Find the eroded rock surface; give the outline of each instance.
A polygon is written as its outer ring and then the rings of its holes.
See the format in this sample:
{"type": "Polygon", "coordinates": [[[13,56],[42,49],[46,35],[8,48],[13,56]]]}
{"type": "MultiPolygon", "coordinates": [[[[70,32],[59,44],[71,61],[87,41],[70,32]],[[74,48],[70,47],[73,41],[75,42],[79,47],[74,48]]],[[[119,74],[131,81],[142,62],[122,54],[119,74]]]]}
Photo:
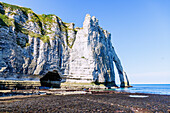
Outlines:
{"type": "Polygon", "coordinates": [[[74,28],[74,23],[67,23],[63,22],[60,18],[52,14],[48,15],[43,14],[39,15],[35,14],[31,9],[2,3],[0,3],[0,76],[3,78],[7,78],[11,77],[18,78],[22,78],[31,77],[35,75],[39,75],[42,76],[49,72],[56,71],[65,76],[67,82],[83,82],[92,83],[90,82],[110,84],[113,86],[116,86],[115,81],[114,62],[118,71],[122,87],[129,86],[127,76],[124,70],[111,42],[111,34],[105,30],[100,27],[97,19],[87,14],[84,21],[82,28],[74,28]]]}

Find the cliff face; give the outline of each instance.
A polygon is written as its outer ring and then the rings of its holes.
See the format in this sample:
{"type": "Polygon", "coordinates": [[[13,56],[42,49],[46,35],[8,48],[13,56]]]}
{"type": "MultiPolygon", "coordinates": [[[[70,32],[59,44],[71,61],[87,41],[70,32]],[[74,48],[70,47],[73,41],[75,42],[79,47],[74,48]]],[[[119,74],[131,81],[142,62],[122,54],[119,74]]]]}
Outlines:
{"type": "Polygon", "coordinates": [[[122,87],[129,85],[126,73],[125,73],[118,57],[116,54],[111,42],[111,34],[99,26],[98,21],[94,16],[92,18],[87,14],[82,28],[74,28],[74,23],[65,23],[58,17],[52,14],[48,15],[38,15],[34,13],[31,9],[2,3],[0,3],[0,76],[4,78],[11,78],[9,77],[18,78],[33,78],[38,75],[41,77],[49,72],[57,72],[65,76],[67,82],[90,82],[110,84],[115,85],[115,78],[114,67],[113,62],[117,67],[122,87]]]}

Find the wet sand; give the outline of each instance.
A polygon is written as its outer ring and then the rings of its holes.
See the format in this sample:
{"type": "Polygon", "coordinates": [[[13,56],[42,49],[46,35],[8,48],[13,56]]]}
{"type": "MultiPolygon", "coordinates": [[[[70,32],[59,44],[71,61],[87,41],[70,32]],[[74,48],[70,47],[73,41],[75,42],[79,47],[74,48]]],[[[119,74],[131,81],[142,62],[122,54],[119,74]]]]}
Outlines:
{"type": "Polygon", "coordinates": [[[20,98],[20,96],[16,96],[15,98],[1,98],[0,101],[0,112],[70,112],[74,113],[79,112],[114,112],[118,113],[123,112],[129,113],[138,112],[142,113],[143,112],[156,112],[169,113],[170,111],[170,96],[166,95],[162,95],[144,94],[137,94],[137,95],[141,95],[150,96],[145,98],[141,98],[129,97],[129,95],[135,95],[135,94],[126,93],[110,92],[98,92],[94,91],[96,92],[91,92],[94,94],[74,95],[54,95],[32,96],[28,96],[24,98],[20,98]]]}

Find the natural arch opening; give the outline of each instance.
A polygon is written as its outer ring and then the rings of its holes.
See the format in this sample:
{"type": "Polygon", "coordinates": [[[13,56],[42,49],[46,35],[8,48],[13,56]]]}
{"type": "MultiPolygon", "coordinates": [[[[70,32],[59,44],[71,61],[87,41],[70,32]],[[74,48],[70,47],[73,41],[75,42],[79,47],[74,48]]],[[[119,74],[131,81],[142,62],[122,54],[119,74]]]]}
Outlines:
{"type": "Polygon", "coordinates": [[[60,88],[61,81],[62,79],[58,72],[50,72],[46,73],[41,79],[40,77],[41,86],[48,87],[56,88],[60,88]]]}

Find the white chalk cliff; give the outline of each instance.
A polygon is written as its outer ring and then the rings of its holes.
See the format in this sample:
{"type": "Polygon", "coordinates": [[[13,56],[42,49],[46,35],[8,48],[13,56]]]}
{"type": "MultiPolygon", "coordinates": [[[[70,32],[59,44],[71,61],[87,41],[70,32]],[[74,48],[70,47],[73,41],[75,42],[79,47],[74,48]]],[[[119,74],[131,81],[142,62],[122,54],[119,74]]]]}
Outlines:
{"type": "Polygon", "coordinates": [[[99,83],[104,83],[107,87],[107,85],[116,86],[115,81],[114,62],[117,69],[120,77],[121,87],[129,86],[129,82],[126,74],[117,55],[111,42],[111,34],[105,30],[100,27],[97,19],[87,14],[84,21],[82,28],[74,28],[74,23],[67,23],[63,22],[60,18],[52,14],[48,15],[43,14],[39,15],[35,14],[31,9],[12,5],[0,2],[0,74],[1,78],[7,78],[12,77],[17,78],[36,77],[37,75],[42,76],[49,72],[58,72],[66,78],[66,82],[79,82],[92,83],[90,82],[99,83]]]}

